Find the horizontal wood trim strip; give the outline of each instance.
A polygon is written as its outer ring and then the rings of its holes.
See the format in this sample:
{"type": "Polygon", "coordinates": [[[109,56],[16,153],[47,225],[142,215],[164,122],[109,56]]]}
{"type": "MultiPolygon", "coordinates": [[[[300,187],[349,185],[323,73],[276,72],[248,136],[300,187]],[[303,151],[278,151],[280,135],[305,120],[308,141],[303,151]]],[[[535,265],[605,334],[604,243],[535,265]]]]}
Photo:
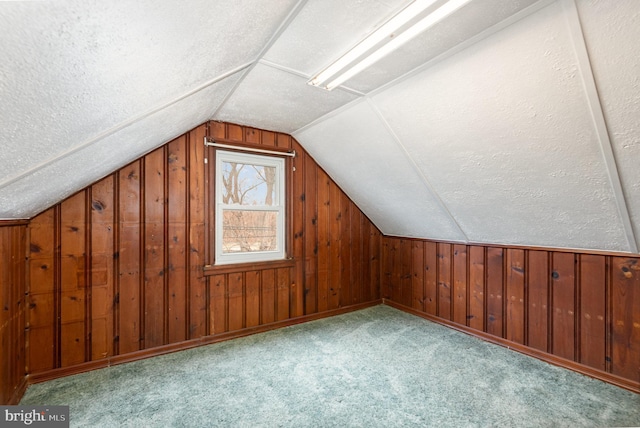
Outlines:
{"type": "Polygon", "coordinates": [[[567,253],[575,253],[593,255],[613,256],[632,257],[640,257],[640,253],[625,252],[619,251],[596,250],[576,248],[550,247],[525,245],[476,242],[451,241],[426,238],[406,237],[394,235],[386,235],[385,233],[384,238],[396,239],[400,239],[408,241],[424,241],[454,245],[481,246],[490,248],[513,249],[556,252],[567,253]]]}
{"type": "Polygon", "coordinates": [[[234,140],[217,137],[207,137],[207,147],[212,147],[217,149],[230,150],[237,150],[242,151],[243,149],[250,150],[267,150],[270,152],[282,153],[283,155],[295,153],[292,149],[274,146],[266,146],[262,144],[243,142],[239,142],[238,140],[234,140]],[[225,144],[231,147],[216,147],[210,143],[214,143],[225,144]]]}
{"type": "Polygon", "coordinates": [[[28,219],[0,219],[0,227],[28,225],[30,220],[28,219]]]}
{"type": "Polygon", "coordinates": [[[640,393],[640,382],[636,382],[577,363],[573,361],[550,354],[480,331],[431,315],[387,299],[383,299],[383,304],[393,307],[397,309],[420,317],[481,339],[541,360],[557,366],[577,372],[587,376],[607,382],[636,393],[640,393]]]}
{"type": "Polygon", "coordinates": [[[295,267],[295,259],[286,259],[284,260],[270,261],[250,263],[233,264],[225,265],[208,265],[204,267],[205,276],[217,275],[230,273],[254,271],[258,270],[273,269],[288,268],[295,267]]]}
{"type": "Polygon", "coordinates": [[[24,388],[20,394],[16,393],[16,397],[21,397],[28,384],[34,384],[89,371],[170,353],[251,335],[316,320],[343,314],[382,304],[382,299],[369,302],[362,303],[314,314],[297,317],[231,332],[223,333],[156,347],[151,349],[138,351],[94,361],[82,363],[67,367],[50,370],[27,376],[24,388]]]}

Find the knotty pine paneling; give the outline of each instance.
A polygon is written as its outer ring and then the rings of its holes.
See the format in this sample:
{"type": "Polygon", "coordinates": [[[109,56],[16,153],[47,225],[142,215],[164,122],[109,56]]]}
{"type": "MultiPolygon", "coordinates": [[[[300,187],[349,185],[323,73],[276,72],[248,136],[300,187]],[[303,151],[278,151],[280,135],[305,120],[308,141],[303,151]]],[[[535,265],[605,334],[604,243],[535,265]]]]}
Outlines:
{"type": "Polygon", "coordinates": [[[392,303],[472,333],[521,350],[559,364],[597,376],[636,391],[640,391],[640,258],[614,255],[492,246],[452,244],[394,237],[382,237],[382,295],[392,303]],[[405,274],[410,274],[411,282],[404,281],[405,274]]]}
{"type": "Polygon", "coordinates": [[[27,226],[26,222],[18,222],[0,221],[0,277],[0,350],[0,404],[16,404],[25,388],[25,345],[26,341],[25,324],[26,265],[25,265],[27,226]]]}
{"type": "Polygon", "coordinates": [[[27,372],[39,374],[187,341],[219,335],[346,307],[379,299],[381,234],[353,203],[291,136],[225,123],[211,122],[200,126],[142,157],[35,217],[29,222],[28,261],[29,292],[27,372]],[[204,147],[204,135],[229,144],[296,150],[297,156],[291,159],[287,192],[291,201],[288,250],[291,261],[211,268],[213,240],[212,184],[215,149],[204,147]]]}

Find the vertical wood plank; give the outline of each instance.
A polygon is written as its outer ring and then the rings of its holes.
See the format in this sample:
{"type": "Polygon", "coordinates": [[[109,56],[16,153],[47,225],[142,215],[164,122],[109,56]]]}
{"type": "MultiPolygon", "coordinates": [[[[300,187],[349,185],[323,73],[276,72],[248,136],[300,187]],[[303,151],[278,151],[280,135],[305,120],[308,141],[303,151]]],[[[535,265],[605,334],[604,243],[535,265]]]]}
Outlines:
{"type": "Polygon", "coordinates": [[[391,299],[392,295],[392,279],[395,253],[394,244],[395,240],[393,238],[383,237],[381,241],[382,258],[381,263],[381,294],[382,298],[391,299]]]}
{"type": "Polygon", "coordinates": [[[425,245],[425,312],[436,317],[438,313],[437,301],[438,285],[437,265],[438,267],[438,253],[437,244],[434,242],[426,242],[425,245]]]}
{"type": "MultiPolygon", "coordinates": [[[[305,238],[305,170],[304,151],[298,143],[294,140],[293,147],[296,152],[296,156],[292,160],[292,165],[291,177],[293,192],[290,215],[292,215],[293,237],[293,255],[296,264],[294,270],[294,295],[292,299],[292,316],[302,316],[304,312],[305,276],[305,238]]],[[[280,144],[279,134],[278,133],[277,143],[280,144]]],[[[291,140],[289,137],[289,142],[291,145],[291,140]]]]}
{"type": "Polygon", "coordinates": [[[341,284],[344,285],[349,284],[349,286],[342,286],[340,292],[340,307],[347,306],[350,304],[352,295],[352,288],[350,284],[351,276],[351,247],[352,243],[351,228],[351,202],[343,192],[340,199],[340,205],[342,214],[340,227],[341,241],[340,260],[341,258],[341,284]]]}
{"type": "Polygon", "coordinates": [[[226,138],[230,140],[234,140],[240,142],[244,141],[244,132],[243,127],[238,125],[232,124],[226,124],[226,138]]]}
{"type": "Polygon", "coordinates": [[[229,331],[241,330],[244,326],[244,289],[243,273],[233,273],[228,275],[228,327],[229,331]]]}
{"type": "Polygon", "coordinates": [[[606,305],[607,301],[606,284],[606,265],[604,256],[580,254],[580,300],[580,353],[580,362],[597,369],[605,371],[606,367],[606,305]]]}
{"type": "Polygon", "coordinates": [[[325,312],[328,308],[329,286],[329,251],[331,243],[329,231],[330,190],[329,181],[329,177],[322,169],[318,169],[317,174],[317,199],[318,203],[317,232],[317,246],[318,250],[317,265],[317,308],[318,312],[325,312]]]}
{"type": "Polygon", "coordinates": [[[415,309],[422,311],[424,310],[425,296],[425,282],[424,277],[425,267],[424,263],[425,263],[424,241],[415,240],[417,241],[412,241],[412,247],[411,252],[412,256],[412,260],[411,264],[412,268],[412,302],[411,306],[415,309]]]}
{"type": "Polygon", "coordinates": [[[290,292],[290,270],[287,268],[276,269],[276,281],[277,303],[276,319],[279,321],[287,319],[290,315],[289,312],[290,306],[289,302],[290,292]]]}
{"type": "Polygon", "coordinates": [[[640,263],[638,258],[612,257],[612,309],[613,333],[612,360],[611,364],[612,373],[637,382],[640,380],[640,263]]]}
{"type": "Polygon", "coordinates": [[[550,344],[548,340],[549,330],[548,325],[549,315],[549,281],[551,277],[548,252],[544,251],[536,251],[530,250],[527,255],[528,257],[527,284],[528,282],[527,339],[527,345],[531,347],[542,351],[547,352],[550,344]]]}
{"type": "Polygon", "coordinates": [[[165,267],[165,167],[166,149],[163,147],[148,154],[144,159],[144,264],[144,348],[147,349],[164,344],[165,326],[165,306],[166,302],[165,277],[166,272],[165,267]]]}
{"type": "Polygon", "coordinates": [[[261,131],[253,128],[245,127],[244,130],[244,136],[243,140],[248,143],[259,144],[261,144],[261,131]]]}
{"type": "Polygon", "coordinates": [[[304,173],[305,171],[304,186],[305,190],[304,197],[305,206],[304,207],[305,220],[304,224],[305,244],[305,283],[304,292],[305,314],[312,314],[317,312],[317,262],[318,246],[317,223],[317,168],[312,158],[305,154],[304,157],[304,173]]]}
{"type": "MultiPolygon", "coordinates": [[[[351,252],[350,257],[350,274],[351,304],[356,304],[361,302],[363,297],[362,258],[362,246],[363,242],[362,233],[362,213],[352,201],[349,201],[351,214],[351,243],[350,248],[351,252]]],[[[410,270],[410,246],[407,244],[407,257],[408,271],[410,270]]],[[[407,273],[408,298],[410,303],[410,272],[407,273]]]]}
{"type": "Polygon", "coordinates": [[[211,300],[210,307],[210,331],[214,334],[224,333],[229,330],[227,312],[229,307],[226,275],[215,275],[210,277],[211,300]]]}
{"type": "Polygon", "coordinates": [[[462,325],[467,325],[467,249],[466,245],[461,245],[457,244],[453,246],[453,288],[452,292],[453,298],[453,321],[462,325]]]}
{"type": "Polygon", "coordinates": [[[25,332],[25,295],[27,291],[25,263],[26,247],[26,226],[16,224],[0,225],[0,278],[0,350],[0,403],[5,404],[12,399],[17,389],[24,380],[25,372],[25,351],[26,347],[25,332]]]}
{"type": "Polygon", "coordinates": [[[505,318],[506,328],[506,339],[521,344],[525,344],[525,317],[526,313],[525,294],[525,254],[524,250],[508,249],[506,254],[507,260],[506,293],[506,314],[505,318]]]}
{"type": "Polygon", "coordinates": [[[85,244],[87,219],[85,193],[80,192],[64,201],[61,205],[61,218],[60,245],[61,262],[60,327],[60,348],[61,367],[66,367],[86,361],[85,324],[85,259],[86,249],[85,244]]]}
{"type": "Polygon", "coordinates": [[[389,253],[389,258],[387,264],[387,268],[390,273],[390,276],[388,285],[389,291],[388,291],[390,299],[398,303],[402,303],[402,286],[403,264],[402,265],[403,240],[399,238],[393,238],[390,240],[389,253]]]}
{"type": "Polygon", "coordinates": [[[245,305],[246,319],[246,327],[253,327],[260,324],[261,307],[260,306],[260,271],[250,271],[245,273],[246,289],[246,301],[245,305]]]}
{"type": "Polygon", "coordinates": [[[445,319],[450,320],[452,315],[451,310],[452,303],[451,290],[451,257],[452,245],[444,243],[437,243],[438,259],[438,316],[445,319]]]}
{"type": "Polygon", "coordinates": [[[486,280],[487,284],[486,289],[486,332],[499,337],[504,337],[503,326],[503,303],[504,271],[503,248],[488,247],[487,250],[486,273],[486,280]]]}
{"type": "Polygon", "coordinates": [[[553,301],[552,336],[552,354],[572,360],[575,356],[575,257],[573,253],[564,253],[554,252],[552,255],[552,297],[553,301]]]}
{"type": "Polygon", "coordinates": [[[380,274],[381,272],[381,261],[380,261],[382,252],[381,243],[382,240],[381,233],[376,226],[369,222],[371,246],[371,256],[369,265],[371,273],[371,293],[373,299],[379,299],[381,296],[381,287],[382,287],[380,274]]]}
{"type": "Polygon", "coordinates": [[[91,191],[92,198],[91,205],[91,288],[92,292],[91,307],[92,320],[91,325],[91,361],[114,355],[113,345],[114,331],[114,266],[115,211],[114,176],[112,175],[104,179],[92,186],[91,191]]]}
{"type": "Polygon", "coordinates": [[[266,324],[274,322],[276,318],[275,315],[276,299],[275,276],[275,271],[272,269],[261,270],[262,277],[261,298],[260,313],[261,311],[261,323],[266,324]]]}
{"type": "Polygon", "coordinates": [[[303,151],[295,148],[295,145],[297,145],[297,143],[291,136],[286,134],[278,133],[276,136],[276,143],[277,147],[281,148],[285,148],[289,149],[294,148],[297,154],[298,153],[302,153],[303,151]]]}
{"type": "Polygon", "coordinates": [[[468,323],[469,327],[479,331],[485,331],[485,265],[485,247],[479,246],[471,246],[469,249],[469,284],[470,290],[468,323]]]}
{"type": "Polygon", "coordinates": [[[30,232],[29,255],[29,286],[30,290],[28,311],[29,323],[29,341],[28,372],[35,373],[55,368],[55,353],[56,349],[55,334],[56,319],[54,306],[55,256],[54,240],[55,230],[55,216],[53,208],[44,212],[32,219],[29,225],[30,232]]]}
{"type": "Polygon", "coordinates": [[[118,175],[119,187],[118,201],[119,213],[119,235],[118,250],[115,256],[117,260],[119,276],[117,280],[117,289],[115,299],[118,308],[116,339],[119,355],[139,350],[141,346],[142,333],[141,326],[141,280],[143,275],[141,239],[141,214],[141,161],[136,161],[121,170],[118,175]]]}
{"type": "Polygon", "coordinates": [[[411,255],[411,240],[405,239],[400,239],[400,262],[399,283],[400,287],[399,302],[405,306],[410,307],[411,305],[412,291],[411,264],[412,260],[411,255]]]}
{"type": "Polygon", "coordinates": [[[330,183],[330,206],[329,219],[330,223],[329,228],[330,235],[329,262],[330,269],[329,276],[329,300],[328,305],[329,309],[336,309],[340,306],[341,272],[341,229],[342,217],[340,191],[337,185],[332,181],[330,183]]]}
{"type": "Polygon", "coordinates": [[[368,302],[374,299],[372,291],[371,253],[372,240],[371,229],[371,223],[362,212],[361,214],[362,222],[362,227],[361,231],[362,235],[362,253],[361,257],[362,291],[362,302],[368,302]]]}
{"type": "Polygon", "coordinates": [[[276,146],[276,134],[273,132],[267,131],[261,130],[263,131],[260,131],[261,136],[260,139],[261,144],[265,146],[272,147],[276,146]]]}
{"type": "MultiPolygon", "coordinates": [[[[188,245],[187,254],[189,270],[188,296],[188,314],[189,338],[196,338],[211,334],[214,330],[208,330],[210,314],[207,313],[209,308],[207,292],[207,281],[203,273],[203,266],[207,263],[206,236],[205,224],[206,220],[206,197],[205,192],[207,187],[204,160],[206,156],[205,147],[203,143],[207,127],[203,125],[188,133],[188,208],[189,212],[188,225],[188,245]]],[[[218,129],[224,134],[224,127],[219,125],[218,129]]]]}
{"type": "Polygon", "coordinates": [[[188,270],[186,256],[189,250],[187,235],[187,181],[188,183],[186,137],[182,136],[167,145],[167,171],[168,193],[167,197],[168,235],[167,247],[168,255],[167,278],[168,342],[173,343],[186,340],[188,336],[187,319],[188,310],[187,303],[187,274],[188,270]]]}

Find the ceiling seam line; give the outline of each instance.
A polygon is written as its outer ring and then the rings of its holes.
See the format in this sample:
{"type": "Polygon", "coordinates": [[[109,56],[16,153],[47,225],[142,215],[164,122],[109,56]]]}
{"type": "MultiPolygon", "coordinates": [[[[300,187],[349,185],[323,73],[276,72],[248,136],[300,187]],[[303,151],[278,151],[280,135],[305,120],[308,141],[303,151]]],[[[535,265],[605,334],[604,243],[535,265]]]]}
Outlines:
{"type": "Polygon", "coordinates": [[[212,114],[210,116],[210,120],[215,120],[216,117],[224,107],[251,71],[261,61],[263,57],[289,26],[308,2],[308,0],[299,0],[275,31],[250,64],[243,76],[235,83],[212,114]]]}
{"type": "Polygon", "coordinates": [[[330,119],[355,106],[361,103],[366,101],[368,95],[364,94],[363,96],[355,99],[325,114],[316,119],[309,123],[291,132],[291,136],[299,135],[309,129],[330,119]]]}
{"type": "Polygon", "coordinates": [[[431,194],[433,195],[440,206],[455,225],[458,230],[463,237],[465,244],[470,242],[469,238],[453,215],[439,195],[435,190],[427,178],[418,166],[415,161],[397,135],[393,130],[390,125],[384,117],[371,98],[368,96],[364,98],[381,121],[396,143],[401,149],[404,155],[411,165],[414,170],[420,177],[424,185],[431,194]]]}
{"type": "MultiPolygon", "coordinates": [[[[266,60],[262,58],[258,62],[261,64],[274,69],[285,72],[289,74],[309,80],[311,76],[297,70],[266,60]]],[[[344,86],[340,86],[340,87],[336,89],[346,92],[348,92],[361,97],[365,95],[365,93],[344,86]]]]}
{"type": "Polygon", "coordinates": [[[476,44],[494,34],[508,27],[557,1],[558,0],[539,0],[539,1],[525,8],[484,30],[478,34],[454,46],[442,53],[422,64],[369,92],[367,95],[374,96],[392,87],[397,85],[447,59],[476,44]]]}
{"type": "Polygon", "coordinates": [[[632,252],[637,254],[640,243],[634,229],[631,219],[628,205],[616,160],[608,127],[594,75],[590,57],[587,48],[575,0],[562,0],[565,16],[577,61],[583,88],[591,116],[592,122],[596,132],[601,155],[604,162],[607,175],[627,241],[632,252]]]}
{"type": "Polygon", "coordinates": [[[210,80],[182,95],[160,106],[147,111],[133,118],[116,125],[84,142],[52,157],[45,160],[30,168],[0,182],[0,189],[10,185],[28,175],[30,175],[46,167],[51,164],[89,147],[120,131],[129,127],[187,98],[192,96],[209,87],[239,72],[248,67],[251,63],[246,63],[210,80]]]}

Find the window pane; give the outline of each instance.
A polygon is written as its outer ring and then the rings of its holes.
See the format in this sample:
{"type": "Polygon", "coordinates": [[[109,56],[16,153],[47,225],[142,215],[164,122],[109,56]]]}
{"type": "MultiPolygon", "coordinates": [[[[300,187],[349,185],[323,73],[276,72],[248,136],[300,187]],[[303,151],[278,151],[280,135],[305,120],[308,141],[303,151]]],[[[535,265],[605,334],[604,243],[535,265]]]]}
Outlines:
{"type": "Polygon", "coordinates": [[[273,211],[253,211],[231,210],[223,210],[223,240],[222,244],[224,253],[243,253],[261,251],[275,251],[277,247],[276,230],[278,213],[273,211]]]}
{"type": "Polygon", "coordinates": [[[272,206],[277,204],[276,195],[276,168],[272,166],[267,166],[224,161],[226,162],[222,162],[223,170],[223,188],[222,203],[227,204],[251,205],[266,206],[272,206]]]}

